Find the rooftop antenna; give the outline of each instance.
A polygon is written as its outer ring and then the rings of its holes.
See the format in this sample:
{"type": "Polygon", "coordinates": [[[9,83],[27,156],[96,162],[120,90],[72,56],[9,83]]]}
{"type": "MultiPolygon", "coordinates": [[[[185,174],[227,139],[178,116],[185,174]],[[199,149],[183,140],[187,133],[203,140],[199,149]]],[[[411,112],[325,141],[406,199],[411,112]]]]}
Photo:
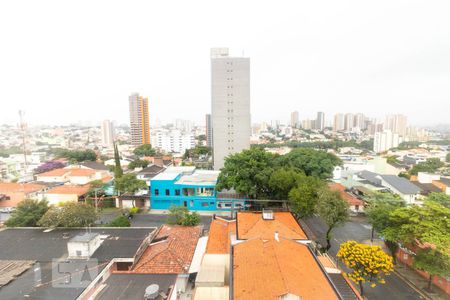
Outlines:
{"type": "Polygon", "coordinates": [[[28,165],[27,161],[26,146],[26,128],[27,126],[24,120],[24,116],[25,112],[23,110],[19,110],[20,124],[19,124],[22,136],[23,145],[23,149],[25,168],[25,172],[27,169],[28,165]]]}

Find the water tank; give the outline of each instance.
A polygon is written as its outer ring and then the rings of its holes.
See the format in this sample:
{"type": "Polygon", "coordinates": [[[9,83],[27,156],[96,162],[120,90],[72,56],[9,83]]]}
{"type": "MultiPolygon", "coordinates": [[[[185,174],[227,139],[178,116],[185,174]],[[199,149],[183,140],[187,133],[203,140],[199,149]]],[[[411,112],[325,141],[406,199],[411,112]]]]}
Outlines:
{"type": "Polygon", "coordinates": [[[155,299],[158,297],[159,293],[159,285],[155,284],[152,284],[148,286],[145,291],[144,299],[149,300],[155,299]]]}

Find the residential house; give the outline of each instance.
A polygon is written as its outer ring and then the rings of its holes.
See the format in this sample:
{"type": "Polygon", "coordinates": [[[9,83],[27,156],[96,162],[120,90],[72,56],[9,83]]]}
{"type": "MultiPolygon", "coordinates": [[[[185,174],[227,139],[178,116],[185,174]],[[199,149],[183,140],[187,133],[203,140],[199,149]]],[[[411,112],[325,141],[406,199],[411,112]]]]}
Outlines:
{"type": "Polygon", "coordinates": [[[0,207],[4,208],[9,207],[16,207],[19,203],[25,199],[32,199],[41,200],[47,189],[45,185],[29,183],[0,183],[0,207]]]}
{"type": "Polygon", "coordinates": [[[381,184],[387,188],[393,193],[398,195],[408,204],[420,204],[419,200],[422,189],[409,181],[405,178],[393,175],[381,175],[381,184]]]}
{"type": "Polygon", "coordinates": [[[349,210],[353,213],[363,213],[364,211],[364,201],[361,200],[346,190],[346,188],[342,185],[338,183],[329,183],[328,185],[330,189],[334,190],[339,192],[343,200],[347,202],[349,206],[349,210]]]}
{"type": "Polygon", "coordinates": [[[90,190],[90,184],[82,185],[75,185],[67,184],[65,185],[60,185],[50,189],[47,191],[45,196],[48,202],[55,205],[60,203],[69,202],[78,202],[83,201],[90,190]]]}

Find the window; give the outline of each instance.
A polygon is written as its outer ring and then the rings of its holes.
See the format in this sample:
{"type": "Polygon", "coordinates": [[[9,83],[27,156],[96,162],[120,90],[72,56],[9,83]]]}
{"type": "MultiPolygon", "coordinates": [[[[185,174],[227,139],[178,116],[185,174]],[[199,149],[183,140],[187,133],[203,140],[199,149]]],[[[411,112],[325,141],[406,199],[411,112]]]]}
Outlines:
{"type": "Polygon", "coordinates": [[[196,195],[199,196],[213,196],[214,192],[214,188],[210,188],[200,187],[202,188],[197,188],[196,195]]]}
{"type": "Polygon", "coordinates": [[[168,189],[165,190],[165,195],[168,196],[170,196],[170,190],[168,189]]]}
{"type": "Polygon", "coordinates": [[[192,199],[190,202],[190,207],[193,207],[194,205],[194,201],[192,199]]]}
{"type": "Polygon", "coordinates": [[[158,196],[159,194],[159,189],[155,189],[154,192],[155,196],[158,196]]]}
{"type": "Polygon", "coordinates": [[[175,196],[180,196],[180,189],[176,189],[175,192],[175,196]]]}
{"type": "Polygon", "coordinates": [[[202,202],[201,205],[203,207],[208,207],[209,206],[208,202],[202,202]]]}
{"type": "Polygon", "coordinates": [[[183,188],[182,190],[183,196],[194,196],[195,193],[195,189],[193,188],[183,188]]]}

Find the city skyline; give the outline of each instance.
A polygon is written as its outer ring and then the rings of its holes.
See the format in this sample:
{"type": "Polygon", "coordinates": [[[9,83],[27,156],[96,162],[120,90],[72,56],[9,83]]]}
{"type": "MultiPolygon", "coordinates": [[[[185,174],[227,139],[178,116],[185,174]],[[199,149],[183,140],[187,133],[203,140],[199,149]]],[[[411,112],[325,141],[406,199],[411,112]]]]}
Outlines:
{"type": "MultiPolygon", "coordinates": [[[[209,66],[208,54],[211,47],[227,46],[235,50],[234,54],[252,57],[252,119],[256,122],[271,119],[287,119],[290,111],[299,110],[300,118],[311,117],[319,110],[330,116],[339,111],[354,111],[380,118],[387,106],[391,112],[406,114],[413,125],[431,125],[448,122],[446,112],[449,107],[450,92],[447,87],[450,76],[449,41],[450,22],[445,13],[450,10],[450,3],[444,1],[431,3],[425,2],[382,1],[375,5],[351,1],[346,4],[330,2],[325,5],[317,3],[288,3],[284,6],[258,5],[258,15],[251,14],[253,6],[248,3],[241,5],[238,13],[230,7],[222,7],[220,13],[213,10],[213,4],[180,3],[180,9],[168,18],[166,4],[137,3],[125,8],[114,4],[94,3],[87,11],[82,4],[52,15],[46,4],[29,2],[28,8],[13,2],[0,4],[0,27],[13,28],[2,35],[6,47],[0,48],[0,79],[2,83],[0,121],[16,125],[18,109],[25,110],[29,124],[64,124],[90,120],[98,123],[103,119],[117,120],[121,123],[128,123],[126,99],[130,93],[138,92],[149,97],[154,118],[164,120],[178,116],[202,122],[210,107],[209,66]],[[13,16],[20,11],[31,22],[23,23],[13,16]],[[136,40],[144,43],[137,49],[127,46],[136,40]],[[173,18],[184,24],[183,28],[171,24],[173,18]],[[225,22],[232,12],[235,22],[225,22]],[[253,16],[252,24],[246,22],[248,14],[253,16]],[[217,25],[212,29],[204,28],[207,23],[217,25]],[[85,20],[81,25],[77,21],[80,16],[85,20]],[[61,96],[68,105],[61,105],[61,96]],[[45,113],[51,113],[53,118],[47,118],[45,113]],[[405,16],[400,22],[397,15],[405,16]],[[417,110],[417,105],[427,106],[417,110]],[[283,20],[275,16],[283,14],[283,20]],[[106,6],[108,14],[103,13],[106,6]]],[[[55,2],[57,7],[64,8],[65,4],[55,2]]]]}

